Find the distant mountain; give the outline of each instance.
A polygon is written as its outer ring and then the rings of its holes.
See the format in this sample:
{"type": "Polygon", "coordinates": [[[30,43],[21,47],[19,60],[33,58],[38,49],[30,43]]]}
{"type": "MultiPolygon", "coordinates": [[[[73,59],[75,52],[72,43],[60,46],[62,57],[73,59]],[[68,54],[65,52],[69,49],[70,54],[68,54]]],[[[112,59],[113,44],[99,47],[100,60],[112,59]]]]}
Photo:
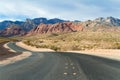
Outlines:
{"type": "Polygon", "coordinates": [[[37,18],[33,19],[32,20],[30,19],[26,19],[26,21],[20,26],[22,26],[24,30],[28,31],[36,27],[41,23],[48,24],[54,24],[60,22],[65,22],[65,20],[58,19],[56,18],[47,20],[46,18],[37,18]]]}
{"type": "Polygon", "coordinates": [[[100,17],[98,18],[94,19],[96,20],[92,20],[82,21],[80,22],[82,26],[83,25],[85,28],[89,28],[102,27],[119,27],[120,25],[120,19],[112,17],[102,18],[104,17],[100,17]]]}
{"type": "Polygon", "coordinates": [[[18,25],[22,27],[22,28],[27,30],[28,31],[34,27],[35,27],[41,23],[48,24],[54,24],[60,22],[65,22],[65,20],[63,20],[56,18],[47,20],[46,18],[36,18],[32,19],[25,19],[27,20],[23,22],[19,21],[14,21],[16,22],[12,21],[6,21],[0,22],[0,30],[2,30],[10,26],[16,24],[14,25],[18,25]]]}
{"type": "Polygon", "coordinates": [[[57,19],[59,18],[56,18],[48,20],[47,24],[54,24],[60,22],[65,22],[65,20],[57,19]]]}
{"type": "Polygon", "coordinates": [[[18,35],[25,35],[26,31],[25,32],[22,28],[21,30],[21,27],[17,27],[16,26],[8,28],[7,28],[3,30],[0,31],[0,36],[8,37],[18,35]]]}
{"type": "MultiPolygon", "coordinates": [[[[6,30],[9,31],[6,29],[11,28],[11,29],[8,29],[13,31],[14,29],[13,26],[16,27],[20,28],[21,30],[26,32],[30,31],[32,29],[38,26],[40,23],[44,23],[44,24],[54,24],[59,22],[65,22],[65,20],[61,20],[61,19],[54,18],[54,19],[49,19],[48,21],[46,18],[35,18],[35,19],[26,19],[26,21],[22,22],[21,21],[15,21],[14,23],[13,21],[3,21],[3,22],[0,22],[0,32],[1,34],[0,35],[4,35],[5,34],[5,36],[8,36],[5,33],[6,32],[6,30]],[[13,29],[12,28],[13,28],[13,29]]],[[[14,34],[13,35],[14,35],[14,34]]]]}
{"type": "Polygon", "coordinates": [[[94,21],[99,23],[102,24],[106,24],[112,26],[120,26],[120,19],[112,17],[103,18],[101,17],[94,20],[94,21]]]}
{"type": "Polygon", "coordinates": [[[2,30],[6,28],[16,24],[16,25],[20,25],[24,22],[18,21],[14,21],[16,22],[10,21],[2,21],[4,22],[0,22],[0,30],[2,30]]]}

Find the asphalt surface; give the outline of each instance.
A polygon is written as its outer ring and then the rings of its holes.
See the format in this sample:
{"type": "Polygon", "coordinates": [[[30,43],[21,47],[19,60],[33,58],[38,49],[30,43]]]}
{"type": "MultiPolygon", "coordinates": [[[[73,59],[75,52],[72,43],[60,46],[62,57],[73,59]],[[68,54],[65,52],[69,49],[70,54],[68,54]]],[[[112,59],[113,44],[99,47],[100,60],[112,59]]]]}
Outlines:
{"type": "MultiPolygon", "coordinates": [[[[29,57],[29,58],[19,61],[15,63],[0,67],[0,80],[120,80],[120,62],[118,61],[103,58],[87,55],[71,53],[57,52],[32,52],[32,56],[29,57]]],[[[19,52],[28,51],[24,49],[17,46],[13,43],[10,43],[7,45],[16,51],[19,52]]]]}

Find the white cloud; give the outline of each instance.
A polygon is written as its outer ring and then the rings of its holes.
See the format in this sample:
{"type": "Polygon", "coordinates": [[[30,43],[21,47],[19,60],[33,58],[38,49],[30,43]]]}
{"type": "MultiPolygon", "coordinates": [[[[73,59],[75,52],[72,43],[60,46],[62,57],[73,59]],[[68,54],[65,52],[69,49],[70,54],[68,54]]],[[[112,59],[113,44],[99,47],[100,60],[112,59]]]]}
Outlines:
{"type": "Polygon", "coordinates": [[[14,2],[12,3],[8,1],[9,2],[3,1],[4,2],[0,3],[1,7],[0,8],[0,14],[4,15],[8,17],[14,17],[22,15],[21,16],[23,15],[27,17],[35,17],[46,16],[50,13],[48,12],[46,11],[48,10],[42,9],[42,7],[38,6],[40,7],[37,7],[34,5],[30,3],[24,2],[25,3],[21,2],[17,3],[19,2],[14,2]]]}
{"type": "Polygon", "coordinates": [[[4,15],[6,17],[1,17],[0,19],[2,20],[3,18],[6,19],[13,19],[11,20],[27,18],[43,17],[52,18],[58,17],[57,18],[69,19],[73,20],[76,19],[81,20],[92,19],[98,17],[110,16],[114,16],[114,15],[119,17],[120,12],[120,8],[116,6],[110,7],[111,6],[117,4],[117,5],[120,4],[119,0],[106,0],[109,2],[107,3],[104,2],[104,6],[101,2],[103,1],[99,1],[97,2],[94,0],[92,0],[90,1],[95,3],[90,5],[89,5],[87,1],[84,0],[75,0],[77,1],[71,0],[67,1],[63,0],[16,0],[1,0],[0,5],[0,16],[4,15]],[[82,2],[84,1],[84,3],[82,2]],[[105,5],[106,3],[106,7],[105,5]],[[115,4],[112,4],[113,3],[115,4]],[[99,7],[98,5],[99,4],[99,7]]]}

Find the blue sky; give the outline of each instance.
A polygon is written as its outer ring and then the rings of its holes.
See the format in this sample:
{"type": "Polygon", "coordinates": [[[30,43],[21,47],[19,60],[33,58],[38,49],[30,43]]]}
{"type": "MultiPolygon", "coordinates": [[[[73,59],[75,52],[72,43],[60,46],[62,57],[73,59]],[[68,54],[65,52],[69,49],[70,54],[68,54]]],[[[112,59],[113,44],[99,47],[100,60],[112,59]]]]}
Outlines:
{"type": "Polygon", "coordinates": [[[120,18],[120,0],[0,0],[0,21],[5,20],[26,20],[24,19],[28,18],[45,17],[49,19],[52,18],[58,18],[68,20],[83,20],[94,19],[98,17],[105,17],[112,16],[118,18],[120,18]]]}

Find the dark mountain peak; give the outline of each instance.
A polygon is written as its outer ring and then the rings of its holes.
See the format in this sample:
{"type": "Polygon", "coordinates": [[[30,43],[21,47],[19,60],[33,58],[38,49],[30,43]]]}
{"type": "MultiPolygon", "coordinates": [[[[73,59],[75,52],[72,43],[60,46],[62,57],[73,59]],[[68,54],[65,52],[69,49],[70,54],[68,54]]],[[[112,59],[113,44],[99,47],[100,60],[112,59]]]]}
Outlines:
{"type": "Polygon", "coordinates": [[[60,22],[65,22],[65,20],[63,20],[56,18],[52,18],[54,19],[49,19],[48,22],[50,24],[54,24],[60,22]]]}
{"type": "Polygon", "coordinates": [[[35,18],[31,20],[47,20],[47,18],[41,17],[39,18],[35,18]]]}
{"type": "Polygon", "coordinates": [[[105,18],[105,19],[107,22],[111,22],[119,20],[120,19],[115,18],[110,16],[110,17],[105,18]]]}
{"type": "Polygon", "coordinates": [[[46,24],[47,22],[47,18],[41,18],[43,17],[39,18],[36,18],[32,19],[33,22],[38,25],[41,23],[45,23],[46,24]]]}
{"type": "Polygon", "coordinates": [[[107,22],[112,25],[115,26],[120,26],[120,19],[112,17],[107,17],[105,20],[105,22],[107,22]]]}
{"type": "Polygon", "coordinates": [[[112,19],[110,20],[114,19],[118,19],[111,16],[110,16],[105,19],[112,19]]]}
{"type": "Polygon", "coordinates": [[[103,18],[103,17],[96,18],[96,19],[92,21],[97,22],[101,24],[105,24],[113,26],[120,26],[120,19],[116,18],[110,16],[110,17],[103,18]]]}
{"type": "Polygon", "coordinates": [[[82,21],[76,20],[72,21],[75,22],[80,22],[82,21]]]}
{"type": "Polygon", "coordinates": [[[26,22],[30,22],[33,21],[29,18],[28,18],[24,21],[26,22]]]}
{"type": "Polygon", "coordinates": [[[0,22],[0,30],[2,30],[15,23],[12,21],[5,20],[7,21],[0,22]]]}
{"type": "Polygon", "coordinates": [[[104,21],[104,18],[102,17],[97,18],[95,20],[96,22],[100,22],[104,21]]]}
{"type": "Polygon", "coordinates": [[[22,21],[16,21],[13,23],[18,24],[22,24],[24,22],[22,21]]]}
{"type": "Polygon", "coordinates": [[[1,22],[8,22],[12,23],[14,21],[6,20],[1,22]]]}

